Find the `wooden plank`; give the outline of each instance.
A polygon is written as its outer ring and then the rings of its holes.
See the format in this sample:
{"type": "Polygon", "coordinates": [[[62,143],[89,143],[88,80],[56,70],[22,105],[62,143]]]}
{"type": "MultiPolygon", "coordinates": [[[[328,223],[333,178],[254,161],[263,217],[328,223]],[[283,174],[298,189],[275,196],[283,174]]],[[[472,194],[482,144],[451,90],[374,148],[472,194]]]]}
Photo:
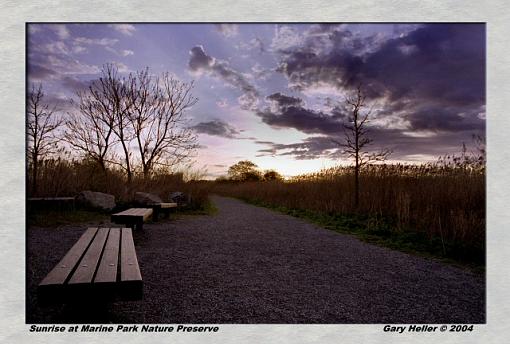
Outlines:
{"type": "Polygon", "coordinates": [[[90,283],[92,280],[95,272],[102,252],[104,247],[105,243],[109,230],[108,228],[99,228],[97,234],[94,239],[89,248],[78,265],[76,269],[68,283],[69,285],[76,284],[90,283]]]}
{"type": "Polygon", "coordinates": [[[43,280],[40,284],[40,286],[56,285],[63,284],[67,279],[69,275],[72,271],[83,255],[98,230],[97,228],[88,228],[79,239],[67,253],[62,259],[54,268],[43,280]]]}
{"type": "Polygon", "coordinates": [[[177,207],[177,203],[161,203],[160,205],[162,209],[171,208],[177,207]]]}
{"type": "Polygon", "coordinates": [[[141,281],[141,274],[139,268],[134,245],[131,229],[127,228],[123,228],[121,238],[121,253],[120,257],[121,265],[121,282],[132,281],[141,281]]]}
{"type": "Polygon", "coordinates": [[[94,279],[94,283],[112,283],[116,282],[117,278],[118,263],[119,259],[120,243],[120,228],[111,228],[108,237],[98,269],[96,275],[94,279]]]}
{"type": "Polygon", "coordinates": [[[121,224],[142,230],[143,226],[143,222],[148,220],[148,219],[153,213],[153,208],[131,208],[122,212],[111,215],[111,221],[115,223],[121,224]]]}
{"type": "Polygon", "coordinates": [[[152,215],[153,211],[153,209],[151,208],[145,208],[144,207],[145,211],[143,215],[143,219],[144,221],[148,220],[148,218],[152,215]]]}
{"type": "Polygon", "coordinates": [[[130,209],[114,214],[112,214],[112,216],[119,217],[127,216],[142,217],[146,218],[150,216],[152,213],[152,209],[150,208],[130,208],[130,209]]]}
{"type": "Polygon", "coordinates": [[[27,198],[28,201],[73,201],[76,199],[73,197],[35,197],[31,198],[27,198]]]}
{"type": "Polygon", "coordinates": [[[178,206],[177,203],[169,202],[166,203],[163,202],[159,203],[154,203],[150,204],[153,210],[153,220],[158,222],[158,218],[160,213],[164,213],[168,219],[169,215],[170,209],[178,206]]]}
{"type": "Polygon", "coordinates": [[[153,211],[153,209],[149,208],[133,208],[114,214],[112,214],[111,218],[114,222],[118,223],[122,223],[122,221],[126,221],[139,220],[145,221],[152,215],[153,211]]]}

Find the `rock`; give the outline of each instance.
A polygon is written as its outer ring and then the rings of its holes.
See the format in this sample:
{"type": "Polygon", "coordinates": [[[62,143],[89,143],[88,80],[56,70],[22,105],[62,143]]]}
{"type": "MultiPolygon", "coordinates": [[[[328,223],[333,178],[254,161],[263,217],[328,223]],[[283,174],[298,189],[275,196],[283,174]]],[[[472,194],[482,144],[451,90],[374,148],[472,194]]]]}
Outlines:
{"type": "Polygon", "coordinates": [[[179,206],[188,204],[191,201],[190,196],[185,194],[185,193],[177,191],[178,192],[174,192],[170,193],[169,197],[169,201],[177,203],[179,206]]]}
{"type": "Polygon", "coordinates": [[[161,198],[157,195],[149,193],[141,192],[135,192],[134,199],[135,203],[142,205],[147,205],[151,203],[160,203],[162,202],[161,198]]]}
{"type": "Polygon", "coordinates": [[[116,205],[115,200],[115,196],[108,194],[99,192],[87,191],[81,191],[76,198],[77,203],[88,207],[97,208],[104,210],[112,210],[116,205]]]}

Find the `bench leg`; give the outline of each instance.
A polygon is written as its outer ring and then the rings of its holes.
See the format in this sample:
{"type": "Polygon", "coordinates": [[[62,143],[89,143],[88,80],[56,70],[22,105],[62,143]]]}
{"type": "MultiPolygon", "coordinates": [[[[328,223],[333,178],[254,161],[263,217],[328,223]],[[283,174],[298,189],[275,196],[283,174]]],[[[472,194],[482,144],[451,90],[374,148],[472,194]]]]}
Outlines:
{"type": "Polygon", "coordinates": [[[170,208],[168,209],[166,209],[165,214],[165,218],[167,218],[167,220],[170,216],[170,210],[171,212],[170,208]]]}
{"type": "Polygon", "coordinates": [[[143,229],[143,221],[141,222],[136,223],[135,227],[133,227],[137,229],[136,230],[142,231],[143,229]]]}
{"type": "Polygon", "coordinates": [[[156,208],[153,208],[153,220],[154,222],[158,221],[159,214],[159,210],[160,211],[158,207],[154,207],[156,208]]]}

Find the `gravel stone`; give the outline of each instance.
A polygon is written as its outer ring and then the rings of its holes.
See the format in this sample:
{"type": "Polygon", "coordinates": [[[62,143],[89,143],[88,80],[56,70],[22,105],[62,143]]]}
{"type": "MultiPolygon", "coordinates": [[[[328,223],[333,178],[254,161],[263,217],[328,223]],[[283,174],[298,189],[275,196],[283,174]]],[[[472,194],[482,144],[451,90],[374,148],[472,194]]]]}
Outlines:
{"type": "Polygon", "coordinates": [[[356,323],[485,323],[485,277],[448,265],[365,243],[351,236],[336,233],[295,218],[228,198],[213,196],[212,200],[220,211],[214,216],[190,216],[144,225],[144,230],[135,232],[134,239],[144,285],[144,300],[112,303],[104,307],[94,306],[90,309],[74,305],[39,308],[35,295],[37,285],[82,234],[87,225],[52,228],[29,228],[27,236],[27,323],[253,323],[258,324],[281,323],[314,323],[333,324],[356,323]]]}

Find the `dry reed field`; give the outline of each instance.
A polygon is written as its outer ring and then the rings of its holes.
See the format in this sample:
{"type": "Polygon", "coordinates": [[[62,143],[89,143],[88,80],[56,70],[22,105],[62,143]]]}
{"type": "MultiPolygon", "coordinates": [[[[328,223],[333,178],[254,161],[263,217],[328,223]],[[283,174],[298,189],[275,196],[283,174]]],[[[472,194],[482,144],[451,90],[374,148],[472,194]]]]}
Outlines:
{"type": "Polygon", "coordinates": [[[38,176],[38,186],[37,193],[30,193],[32,182],[29,176],[27,188],[30,197],[52,197],[73,196],[84,190],[98,191],[114,195],[119,204],[132,200],[134,192],[141,191],[155,193],[166,200],[170,192],[181,191],[191,196],[192,203],[190,207],[199,208],[208,202],[208,184],[200,181],[200,172],[189,169],[179,172],[160,170],[148,177],[135,173],[129,186],[126,182],[125,172],[111,167],[106,173],[98,168],[97,164],[85,160],[58,158],[43,161],[38,176]]]}
{"type": "Polygon", "coordinates": [[[345,215],[361,215],[368,219],[364,223],[368,232],[378,231],[382,225],[391,232],[399,234],[414,233],[424,234],[428,240],[440,241],[442,255],[461,255],[463,259],[472,260],[482,263],[485,254],[485,165],[477,159],[455,158],[440,163],[423,165],[372,165],[360,174],[360,200],[358,208],[353,207],[354,189],[352,169],[345,167],[327,169],[317,173],[304,175],[285,181],[248,182],[242,183],[220,183],[214,192],[276,207],[283,207],[300,211],[310,211],[328,216],[345,215]]]}
{"type": "Polygon", "coordinates": [[[389,164],[370,165],[362,170],[360,176],[359,203],[356,208],[354,201],[355,194],[353,168],[348,166],[340,166],[285,179],[250,181],[237,181],[229,180],[205,181],[199,171],[184,170],[178,173],[160,170],[148,177],[141,174],[134,174],[131,184],[127,185],[123,171],[112,168],[105,173],[93,163],[86,160],[60,159],[46,159],[40,168],[37,194],[29,195],[51,197],[76,195],[82,190],[98,191],[113,194],[120,205],[130,202],[135,191],[153,192],[164,198],[171,192],[178,190],[190,194],[192,201],[191,208],[202,209],[208,205],[208,196],[211,192],[282,210],[292,215],[320,220],[321,224],[336,229],[338,220],[349,231],[355,227],[361,228],[364,234],[388,237],[392,235],[393,248],[402,249],[424,244],[429,247],[422,250],[434,255],[483,266],[485,261],[486,188],[484,151],[479,154],[446,157],[435,163],[417,165],[389,164]],[[399,243],[403,237],[407,243],[399,243]]]}

